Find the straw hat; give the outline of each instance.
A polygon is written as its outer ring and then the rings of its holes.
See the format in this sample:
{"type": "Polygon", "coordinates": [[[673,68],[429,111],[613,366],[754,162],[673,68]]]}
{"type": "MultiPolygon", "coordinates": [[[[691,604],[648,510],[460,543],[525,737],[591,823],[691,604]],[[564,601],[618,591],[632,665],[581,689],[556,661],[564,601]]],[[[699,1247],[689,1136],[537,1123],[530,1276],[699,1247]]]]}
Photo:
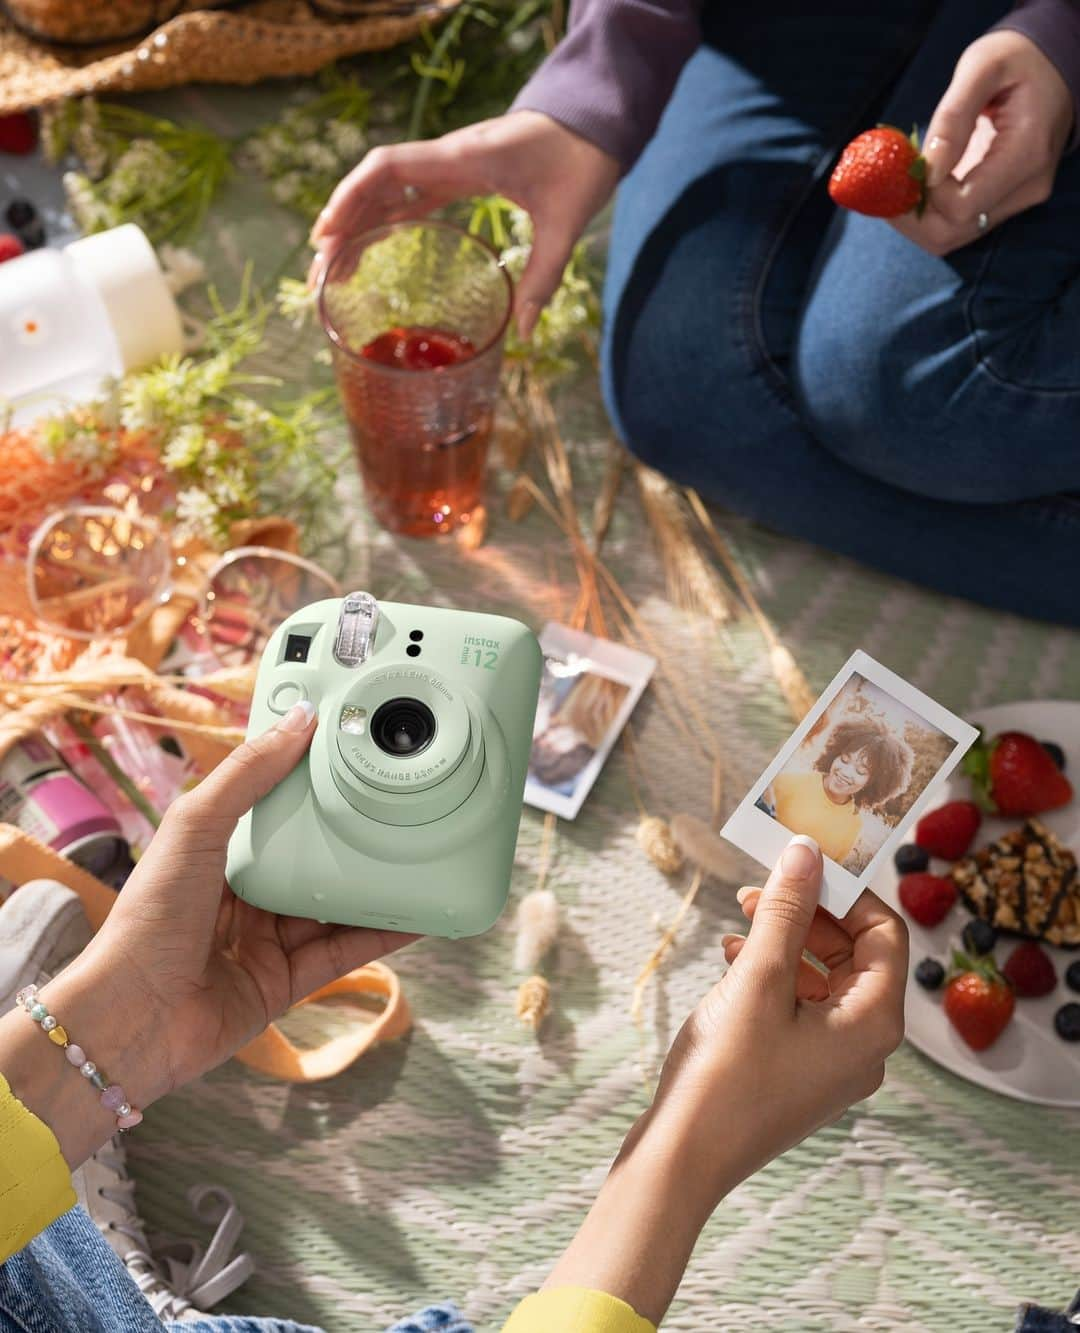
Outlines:
{"type": "Polygon", "coordinates": [[[220,0],[197,4],[183,0],[0,0],[0,115],[87,93],[157,89],[191,82],[252,83],[268,77],[312,73],[339,56],[363,51],[383,49],[414,37],[422,27],[454,8],[459,0],[220,0]]]}

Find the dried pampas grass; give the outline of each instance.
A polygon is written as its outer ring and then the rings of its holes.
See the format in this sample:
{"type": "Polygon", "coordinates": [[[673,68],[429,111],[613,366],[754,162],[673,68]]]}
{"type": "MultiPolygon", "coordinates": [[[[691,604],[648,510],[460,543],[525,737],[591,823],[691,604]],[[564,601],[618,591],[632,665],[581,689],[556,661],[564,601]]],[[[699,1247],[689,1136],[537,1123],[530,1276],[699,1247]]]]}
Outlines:
{"type": "Polygon", "coordinates": [[[734,847],[713,830],[705,821],[686,813],[680,813],[672,818],[670,828],[672,838],[682,855],[694,865],[722,882],[734,882],[740,878],[739,857],[734,847]]]}
{"type": "Polygon", "coordinates": [[[634,466],[642,502],[656,542],[664,569],[669,596],[683,610],[702,615],[717,623],[723,623],[730,618],[732,610],[729,592],[713,566],[707,561],[695,541],[679,488],[662,475],[640,464],[634,466]]]}
{"type": "Polygon", "coordinates": [[[556,943],[559,925],[559,911],[557,898],[552,890],[540,888],[532,891],[523,898],[517,912],[517,934],[513,964],[515,970],[519,972],[533,972],[556,943]]]}
{"type": "Polygon", "coordinates": [[[539,1029],[550,1011],[550,987],[545,978],[539,975],[533,975],[521,984],[518,990],[516,1000],[516,1017],[535,1032],[539,1029]]]}
{"type": "Polygon", "coordinates": [[[645,815],[639,823],[636,834],[638,844],[652,863],[666,875],[676,875],[683,865],[683,854],[672,835],[672,830],[666,821],[656,816],[645,815]]]}
{"type": "Polygon", "coordinates": [[[717,556],[727,571],[756,622],[769,649],[770,667],[795,721],[800,722],[809,710],[816,697],[790,651],[783,644],[760,604],[750,584],[697,492],[688,488],[686,495],[691,508],[706,533],[717,556]]]}

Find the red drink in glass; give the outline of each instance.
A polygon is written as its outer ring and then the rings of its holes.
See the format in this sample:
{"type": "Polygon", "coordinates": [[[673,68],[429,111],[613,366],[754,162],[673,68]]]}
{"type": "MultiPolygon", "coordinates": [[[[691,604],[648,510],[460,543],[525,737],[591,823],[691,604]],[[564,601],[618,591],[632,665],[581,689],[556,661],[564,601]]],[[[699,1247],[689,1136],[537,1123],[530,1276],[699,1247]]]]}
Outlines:
{"type": "Polygon", "coordinates": [[[482,500],[484,472],[498,389],[502,345],[512,303],[511,281],[494,253],[484,242],[442,222],[421,222],[384,227],[346,243],[330,263],[320,287],[320,314],[332,345],[336,375],[370,507],[378,520],[391,530],[417,536],[446,533],[468,522],[482,500]]]}

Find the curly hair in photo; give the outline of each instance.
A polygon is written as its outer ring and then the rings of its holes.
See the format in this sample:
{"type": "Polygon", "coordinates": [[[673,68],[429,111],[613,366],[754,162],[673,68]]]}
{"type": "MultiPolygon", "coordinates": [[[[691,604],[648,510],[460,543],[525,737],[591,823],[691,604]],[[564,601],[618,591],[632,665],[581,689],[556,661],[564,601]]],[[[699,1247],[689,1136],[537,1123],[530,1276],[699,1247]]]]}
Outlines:
{"type": "Polygon", "coordinates": [[[908,743],[894,735],[885,724],[873,718],[865,717],[839,722],[827,738],[824,749],[813,766],[818,772],[827,773],[838,756],[864,751],[871,771],[869,781],[853,798],[856,808],[873,809],[904,791],[909,784],[914,756],[908,743]]]}

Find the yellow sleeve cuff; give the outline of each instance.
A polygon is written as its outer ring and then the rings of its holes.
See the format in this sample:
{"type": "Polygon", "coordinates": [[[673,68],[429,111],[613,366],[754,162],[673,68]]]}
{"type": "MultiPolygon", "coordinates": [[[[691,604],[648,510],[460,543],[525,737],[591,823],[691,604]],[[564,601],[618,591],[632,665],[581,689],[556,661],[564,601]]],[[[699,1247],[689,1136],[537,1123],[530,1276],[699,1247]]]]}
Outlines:
{"type": "Polygon", "coordinates": [[[76,1203],[70,1172],[52,1130],[14,1096],[5,1078],[0,1073],[0,1262],[5,1261],[76,1203]]]}
{"type": "Polygon", "coordinates": [[[574,1333],[657,1333],[654,1325],[638,1315],[624,1302],[608,1294],[575,1287],[549,1289],[529,1296],[517,1307],[504,1327],[503,1333],[574,1333]]]}

